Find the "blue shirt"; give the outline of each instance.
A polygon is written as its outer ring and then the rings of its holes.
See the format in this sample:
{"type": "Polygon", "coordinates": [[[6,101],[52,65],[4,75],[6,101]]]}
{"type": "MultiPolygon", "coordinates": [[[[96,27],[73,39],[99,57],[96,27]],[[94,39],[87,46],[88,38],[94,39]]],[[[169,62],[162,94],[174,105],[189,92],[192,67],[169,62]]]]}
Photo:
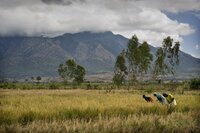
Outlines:
{"type": "Polygon", "coordinates": [[[160,94],[156,93],[156,97],[160,103],[161,102],[163,105],[166,101],[165,97],[160,94]]]}

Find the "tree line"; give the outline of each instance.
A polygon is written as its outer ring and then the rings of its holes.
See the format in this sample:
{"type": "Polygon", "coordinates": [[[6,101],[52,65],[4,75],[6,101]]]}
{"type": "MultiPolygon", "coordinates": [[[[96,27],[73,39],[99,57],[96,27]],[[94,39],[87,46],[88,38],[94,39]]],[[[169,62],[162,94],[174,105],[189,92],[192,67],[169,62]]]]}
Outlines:
{"type": "Polygon", "coordinates": [[[153,61],[153,56],[150,49],[149,45],[145,40],[143,43],[139,43],[138,39],[136,35],[134,35],[128,42],[128,46],[126,50],[122,50],[122,52],[117,56],[115,64],[114,74],[113,79],[113,83],[117,85],[118,86],[126,84],[126,83],[131,84],[137,81],[137,77],[139,77],[143,78],[148,73],[150,68],[153,67],[153,77],[155,78],[159,76],[161,76],[161,77],[166,74],[175,74],[175,68],[179,63],[179,53],[180,43],[178,42],[173,42],[173,39],[169,36],[163,39],[162,46],[157,49],[154,63],[152,63],[153,61]]]}
{"type": "MultiPolygon", "coordinates": [[[[150,71],[149,72],[150,67],[153,71],[153,77],[155,78],[159,76],[161,76],[161,77],[166,74],[172,74],[174,75],[176,71],[176,67],[179,63],[179,53],[180,43],[178,42],[174,42],[172,38],[169,36],[163,39],[162,46],[158,48],[156,52],[155,59],[153,59],[153,54],[152,54],[148,43],[145,40],[143,43],[139,43],[139,38],[135,35],[134,35],[129,39],[127,49],[123,49],[120,54],[116,57],[116,62],[115,62],[113,79],[112,80],[114,84],[118,86],[127,84],[131,84],[138,81],[138,77],[142,78],[147,75],[150,71]]],[[[60,64],[58,68],[58,72],[60,76],[66,83],[70,80],[74,83],[79,84],[83,82],[86,72],[84,67],[76,63],[73,59],[68,59],[64,64],[60,64]]]]}

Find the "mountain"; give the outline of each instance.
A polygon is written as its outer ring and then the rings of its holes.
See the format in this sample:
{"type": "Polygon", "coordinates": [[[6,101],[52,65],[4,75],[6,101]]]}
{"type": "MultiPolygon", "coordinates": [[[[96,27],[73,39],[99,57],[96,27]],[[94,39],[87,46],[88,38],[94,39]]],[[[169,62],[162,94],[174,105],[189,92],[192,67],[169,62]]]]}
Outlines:
{"type": "MultiPolygon", "coordinates": [[[[83,32],[72,34],[67,33],[63,35],[51,38],[49,37],[36,37],[14,36],[0,37],[0,77],[10,77],[15,78],[19,77],[44,76],[58,76],[57,69],[60,63],[64,63],[67,59],[71,58],[75,59],[78,63],[84,66],[89,74],[94,73],[109,72],[113,71],[113,68],[116,56],[121,52],[121,50],[126,48],[127,46],[128,39],[120,35],[116,35],[109,31],[107,32],[96,33],[88,32],[83,32]]],[[[200,72],[200,59],[195,58],[181,51],[180,56],[180,64],[177,70],[181,73],[195,73],[200,72]]],[[[152,53],[155,54],[156,48],[152,46],[150,46],[152,53]]]]}

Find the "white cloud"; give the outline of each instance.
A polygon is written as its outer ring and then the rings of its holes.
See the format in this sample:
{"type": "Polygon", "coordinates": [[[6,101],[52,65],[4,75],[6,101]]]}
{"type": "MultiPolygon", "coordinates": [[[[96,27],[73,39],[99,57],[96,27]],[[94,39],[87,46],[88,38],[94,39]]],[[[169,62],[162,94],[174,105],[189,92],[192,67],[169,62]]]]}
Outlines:
{"type": "Polygon", "coordinates": [[[182,41],[182,36],[191,34],[195,32],[193,28],[188,24],[184,23],[180,23],[176,21],[170,19],[160,10],[175,12],[189,10],[195,10],[199,9],[200,1],[198,0],[179,0],[175,1],[149,0],[146,1],[142,0],[112,0],[108,1],[104,0],[14,0],[11,2],[7,0],[0,0],[0,35],[7,35],[17,34],[26,35],[46,35],[53,36],[65,33],[67,32],[72,33],[83,31],[105,31],[110,30],[116,33],[121,34],[127,37],[131,37],[133,34],[137,34],[141,41],[145,40],[154,45],[155,46],[159,46],[161,43],[163,38],[170,35],[176,40],[182,41]]]}

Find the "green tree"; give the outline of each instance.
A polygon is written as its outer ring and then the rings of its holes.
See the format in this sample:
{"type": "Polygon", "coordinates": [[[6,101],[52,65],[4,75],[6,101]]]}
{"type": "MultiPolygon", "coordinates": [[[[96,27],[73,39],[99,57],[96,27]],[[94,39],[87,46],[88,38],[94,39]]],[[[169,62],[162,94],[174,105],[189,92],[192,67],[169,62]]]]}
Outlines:
{"type": "Polygon", "coordinates": [[[139,66],[139,70],[141,74],[143,76],[142,74],[144,73],[146,74],[150,66],[152,59],[153,61],[153,56],[150,52],[150,49],[148,44],[146,41],[144,42],[139,46],[140,56],[139,66]]]}
{"type": "Polygon", "coordinates": [[[86,74],[85,68],[79,65],[78,64],[74,72],[74,81],[78,84],[82,83],[84,80],[85,72],[86,74]]]}
{"type": "Polygon", "coordinates": [[[58,72],[60,76],[64,81],[64,82],[68,82],[68,80],[74,80],[72,81],[78,84],[82,83],[84,79],[85,73],[86,73],[84,67],[81,66],[76,64],[76,62],[72,59],[70,59],[66,61],[65,64],[60,64],[58,68],[58,72]]]}
{"type": "Polygon", "coordinates": [[[175,66],[179,64],[179,54],[180,44],[179,42],[175,42],[174,46],[173,44],[173,40],[169,35],[168,37],[164,39],[162,45],[163,43],[162,47],[163,47],[164,54],[166,58],[165,57],[165,62],[167,66],[168,72],[174,75],[175,73],[175,66]]]}
{"type": "Polygon", "coordinates": [[[154,66],[154,76],[169,74],[173,74],[174,75],[176,71],[175,68],[179,63],[179,54],[180,44],[179,42],[175,42],[175,44],[173,44],[173,40],[169,35],[168,37],[163,39],[162,45],[163,46],[159,48],[156,53],[156,58],[154,66]]]}
{"type": "Polygon", "coordinates": [[[140,72],[141,76],[142,78],[144,73],[145,74],[146,74],[151,64],[151,62],[153,59],[153,57],[150,51],[150,49],[148,44],[145,40],[142,44],[140,44],[136,35],[135,35],[129,40],[128,45],[128,47],[126,53],[126,57],[128,61],[129,67],[128,72],[129,70],[129,76],[128,76],[132,82],[136,81],[137,80],[136,78],[140,72]]]}
{"type": "Polygon", "coordinates": [[[128,61],[129,66],[128,71],[129,71],[129,75],[128,77],[133,81],[137,80],[136,79],[136,77],[138,73],[140,61],[140,52],[138,48],[139,43],[138,40],[137,36],[135,34],[129,41],[128,43],[128,47],[126,53],[126,57],[128,61]]]}
{"type": "Polygon", "coordinates": [[[162,75],[166,74],[167,66],[167,64],[166,66],[164,59],[165,61],[165,55],[163,50],[161,47],[157,49],[156,54],[156,59],[154,65],[154,72],[153,70],[154,76],[162,75]]]}
{"type": "Polygon", "coordinates": [[[115,63],[115,67],[113,79],[114,84],[118,86],[123,85],[125,83],[125,79],[127,74],[127,68],[125,62],[126,64],[125,59],[125,54],[124,49],[121,54],[117,56],[116,62],[115,63]]]}
{"type": "Polygon", "coordinates": [[[38,82],[39,84],[39,82],[42,78],[39,76],[37,76],[36,79],[38,82]]]}

